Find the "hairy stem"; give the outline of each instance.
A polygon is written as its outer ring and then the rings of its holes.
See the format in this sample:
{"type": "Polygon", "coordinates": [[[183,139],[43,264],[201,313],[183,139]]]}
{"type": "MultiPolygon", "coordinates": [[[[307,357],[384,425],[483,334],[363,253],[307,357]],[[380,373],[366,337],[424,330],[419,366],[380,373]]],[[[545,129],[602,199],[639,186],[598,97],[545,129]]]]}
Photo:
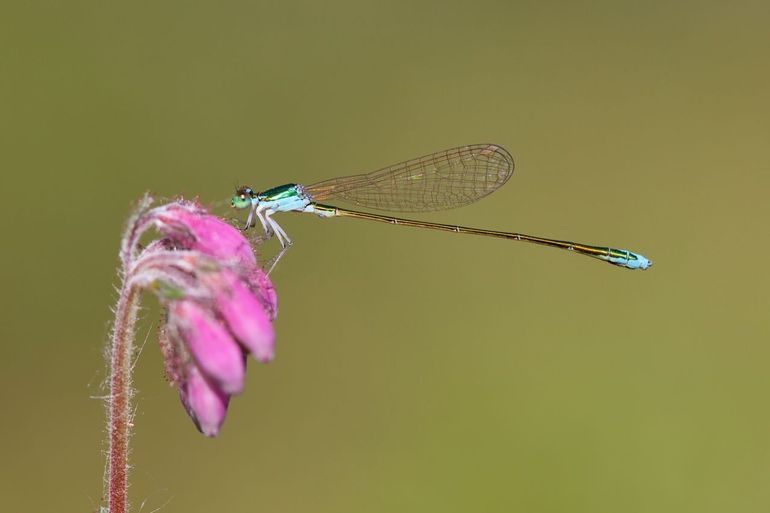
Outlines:
{"type": "Polygon", "coordinates": [[[126,513],[128,507],[127,502],[128,450],[131,425],[131,403],[132,395],[131,372],[135,333],[135,324],[138,308],[139,290],[129,285],[125,278],[115,312],[116,316],[112,337],[110,360],[111,365],[110,372],[109,418],[108,422],[109,446],[106,492],[109,513],[126,513]]]}

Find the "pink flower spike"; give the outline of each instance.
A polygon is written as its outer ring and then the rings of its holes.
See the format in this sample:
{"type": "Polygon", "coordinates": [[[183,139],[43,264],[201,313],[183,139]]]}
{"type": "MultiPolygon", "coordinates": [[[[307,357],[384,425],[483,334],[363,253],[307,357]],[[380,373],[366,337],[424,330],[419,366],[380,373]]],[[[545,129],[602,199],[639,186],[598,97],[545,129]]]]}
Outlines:
{"type": "Polygon", "coordinates": [[[216,305],[221,315],[225,320],[230,330],[244,347],[260,362],[267,362],[273,359],[274,330],[269,317],[262,304],[247,287],[243,285],[235,274],[226,270],[219,273],[218,278],[223,282],[215,297],[216,305]]]}
{"type": "Polygon", "coordinates": [[[108,406],[108,453],[104,495],[107,505],[98,509],[112,513],[128,513],[129,444],[135,411],[133,403],[132,372],[135,361],[135,335],[141,294],[146,291],[156,296],[164,312],[158,335],[168,381],[177,388],[181,402],[198,429],[210,438],[218,434],[226,416],[230,397],[243,389],[247,351],[260,361],[269,361],[273,356],[274,332],[271,323],[276,317],[277,299],[273,285],[258,265],[250,243],[239,230],[205,211],[198,203],[182,200],[152,208],[152,198],[145,194],[129,218],[120,246],[120,287],[109,351],[110,368],[108,406]],[[149,242],[148,232],[153,229],[162,235],[149,242]]]}
{"type": "Polygon", "coordinates": [[[174,326],[190,351],[197,365],[206,376],[212,379],[217,386],[224,392],[231,395],[239,393],[243,387],[245,368],[244,358],[241,349],[222,325],[204,309],[193,301],[181,300],[173,303],[170,309],[168,322],[170,326],[174,326]]]}
{"type": "Polygon", "coordinates": [[[213,437],[217,435],[224,421],[229,401],[229,396],[210,384],[195,366],[190,366],[186,380],[179,390],[180,399],[189,415],[199,430],[208,437],[213,437]]]}

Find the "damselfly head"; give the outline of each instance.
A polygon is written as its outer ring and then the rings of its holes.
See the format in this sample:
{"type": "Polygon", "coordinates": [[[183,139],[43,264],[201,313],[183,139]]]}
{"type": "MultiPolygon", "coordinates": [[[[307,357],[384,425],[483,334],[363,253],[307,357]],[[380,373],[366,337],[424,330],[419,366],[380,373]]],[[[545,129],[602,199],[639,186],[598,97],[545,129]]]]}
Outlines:
{"type": "Polygon", "coordinates": [[[236,189],[235,195],[231,199],[231,207],[238,209],[244,209],[249,207],[252,203],[252,199],[256,196],[254,192],[251,188],[246,186],[243,186],[236,189]]]}

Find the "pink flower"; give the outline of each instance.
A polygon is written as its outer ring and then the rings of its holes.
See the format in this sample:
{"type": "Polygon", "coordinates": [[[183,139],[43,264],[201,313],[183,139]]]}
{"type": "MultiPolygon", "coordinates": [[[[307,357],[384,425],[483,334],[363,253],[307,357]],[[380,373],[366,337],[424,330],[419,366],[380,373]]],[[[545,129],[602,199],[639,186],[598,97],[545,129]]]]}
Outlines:
{"type": "Polygon", "coordinates": [[[262,362],[269,362],[273,357],[274,331],[271,323],[277,311],[277,298],[270,280],[259,267],[251,247],[240,231],[205,211],[197,204],[180,201],[144,211],[132,219],[121,251],[128,282],[133,286],[153,291],[166,309],[159,337],[168,379],[178,388],[182,403],[198,429],[207,436],[216,436],[224,420],[230,398],[243,390],[247,354],[262,362]],[[164,236],[140,250],[138,240],[152,226],[164,236]]]}
{"type": "Polygon", "coordinates": [[[227,323],[232,333],[255,358],[262,362],[269,362],[273,357],[273,349],[274,335],[271,322],[270,314],[272,310],[273,298],[268,292],[258,298],[236,274],[226,270],[211,278],[217,281],[211,287],[216,290],[215,299],[216,307],[222,317],[227,323]]]}
{"type": "Polygon", "coordinates": [[[245,370],[245,364],[242,350],[226,327],[203,306],[192,300],[173,301],[169,307],[169,319],[179,336],[185,343],[196,365],[212,383],[216,387],[226,394],[236,394],[241,392],[243,385],[245,370]]]}

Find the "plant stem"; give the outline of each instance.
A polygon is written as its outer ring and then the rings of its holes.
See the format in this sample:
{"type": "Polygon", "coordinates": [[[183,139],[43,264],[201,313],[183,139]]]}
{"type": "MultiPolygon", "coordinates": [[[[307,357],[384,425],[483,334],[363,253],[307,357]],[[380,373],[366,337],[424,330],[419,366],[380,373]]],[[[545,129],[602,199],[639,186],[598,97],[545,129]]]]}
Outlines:
{"type": "Polygon", "coordinates": [[[133,393],[131,379],[131,372],[135,333],[135,323],[138,309],[139,289],[129,286],[124,274],[124,280],[115,312],[116,318],[112,336],[111,353],[110,357],[111,365],[108,430],[109,434],[109,448],[106,495],[108,499],[108,513],[127,513],[128,450],[131,424],[131,401],[133,393]]]}

